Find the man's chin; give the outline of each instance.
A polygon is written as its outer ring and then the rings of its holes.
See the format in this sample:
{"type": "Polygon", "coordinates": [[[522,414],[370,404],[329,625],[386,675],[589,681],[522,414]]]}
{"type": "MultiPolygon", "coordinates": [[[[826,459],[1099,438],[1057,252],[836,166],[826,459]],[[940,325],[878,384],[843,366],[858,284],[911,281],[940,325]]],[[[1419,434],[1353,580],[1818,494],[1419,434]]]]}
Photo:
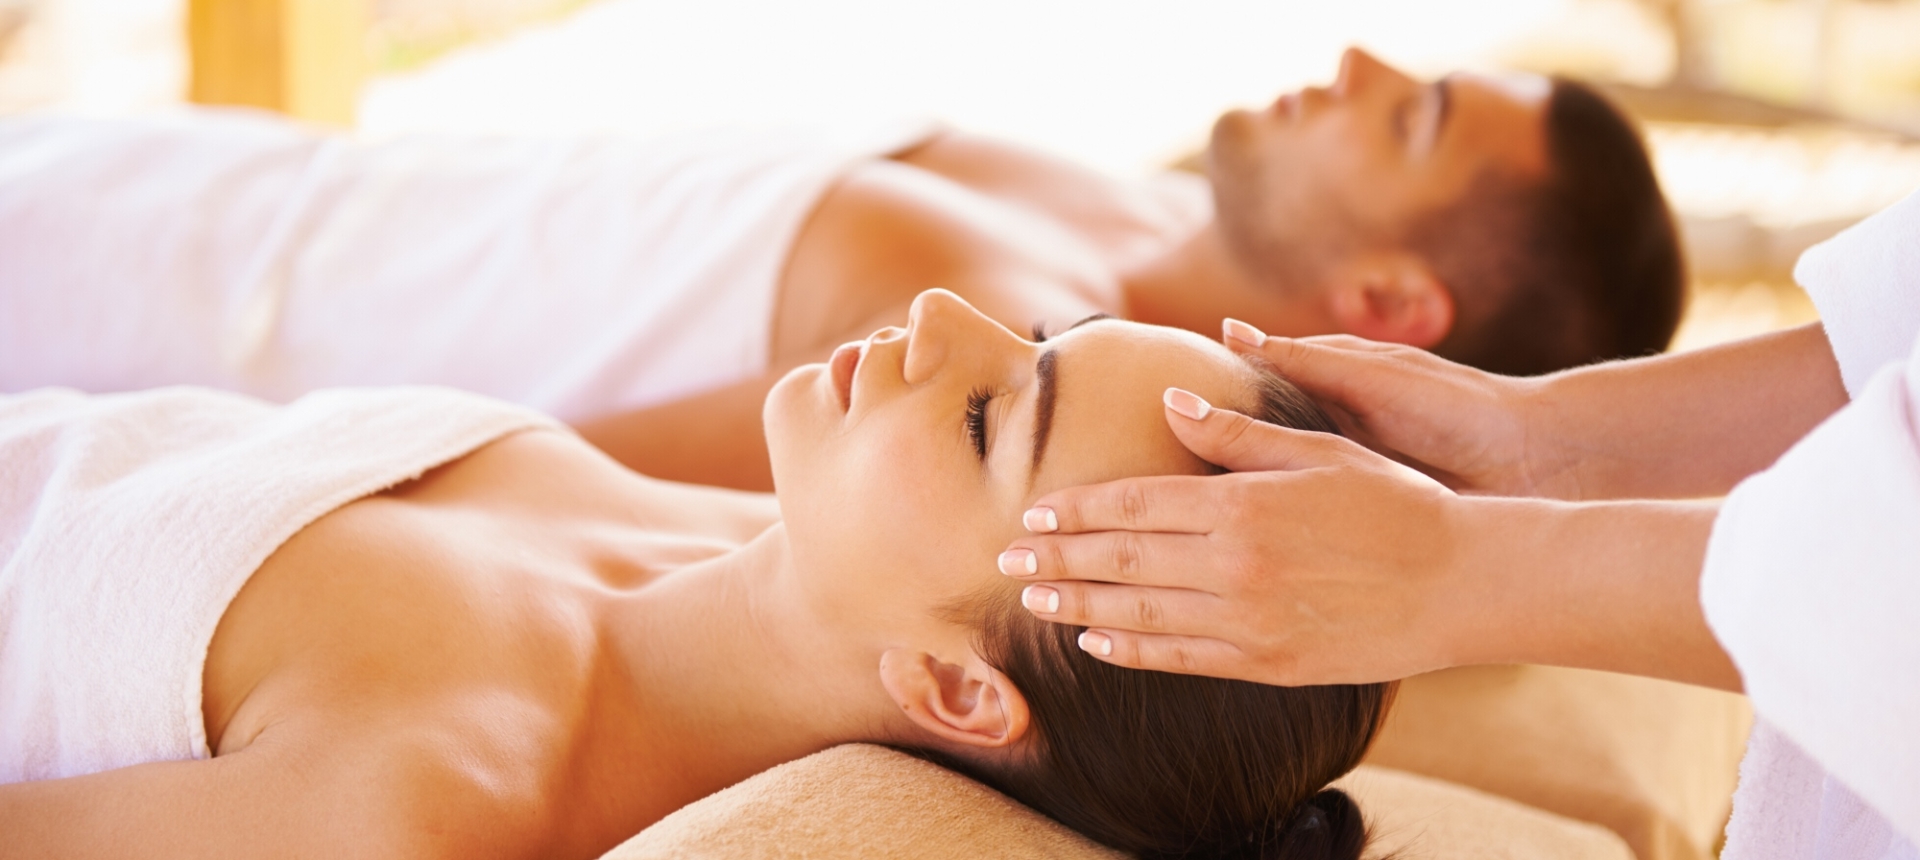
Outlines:
{"type": "Polygon", "coordinates": [[[1230,181],[1245,178],[1247,161],[1257,157],[1253,150],[1257,147],[1259,118],[1254,113],[1246,110],[1234,110],[1221,115],[1212,126],[1203,159],[1207,175],[1218,185],[1221,181],[1230,181]]]}

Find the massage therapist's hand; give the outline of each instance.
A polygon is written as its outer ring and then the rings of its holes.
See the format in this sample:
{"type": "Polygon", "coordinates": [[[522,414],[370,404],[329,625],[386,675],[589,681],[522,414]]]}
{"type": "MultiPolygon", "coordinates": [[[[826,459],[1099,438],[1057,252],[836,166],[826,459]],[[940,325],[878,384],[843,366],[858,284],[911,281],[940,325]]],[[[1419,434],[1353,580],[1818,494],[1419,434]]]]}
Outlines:
{"type": "Polygon", "coordinates": [[[1227,320],[1224,342],[1237,352],[1260,357],[1332,412],[1346,433],[1362,443],[1420,470],[1462,493],[1571,498],[1578,486],[1534,425],[1540,380],[1489,374],[1412,347],[1380,343],[1345,335],[1293,339],[1267,336],[1245,323],[1227,320]]]}
{"type": "Polygon", "coordinates": [[[1454,514],[1462,499],[1427,477],[1338,436],[1282,428],[1208,405],[1190,392],[1167,390],[1168,420],[1183,443],[1208,461],[1236,471],[1227,475],[1149,477],[1057,491],[1041,498],[1023,519],[1034,535],[1015,542],[999,561],[1003,573],[1034,583],[1023,592],[1023,604],[1042,620],[1095,627],[1082,636],[1082,648],[1118,665],[1290,685],[1369,682],[1394,679],[1453,664],[1444,638],[1453,617],[1480,604],[1463,576],[1454,514]]]}
{"type": "Polygon", "coordinates": [[[1492,663],[1536,663],[1618,672],[1740,690],[1740,677],[1707,624],[1699,600],[1701,570],[1718,505],[1696,501],[1635,500],[1583,502],[1454,494],[1431,479],[1342,437],[1278,427],[1208,405],[1190,392],[1167,390],[1168,424],[1185,445],[1204,459],[1235,471],[1224,475],[1143,477],[1059,490],[1041,497],[1022,519],[1032,534],[1013,542],[998,560],[1002,574],[1027,582],[1021,601],[1040,620],[1086,627],[1080,647],[1114,665],[1290,685],[1380,682],[1453,666],[1492,663]]]}

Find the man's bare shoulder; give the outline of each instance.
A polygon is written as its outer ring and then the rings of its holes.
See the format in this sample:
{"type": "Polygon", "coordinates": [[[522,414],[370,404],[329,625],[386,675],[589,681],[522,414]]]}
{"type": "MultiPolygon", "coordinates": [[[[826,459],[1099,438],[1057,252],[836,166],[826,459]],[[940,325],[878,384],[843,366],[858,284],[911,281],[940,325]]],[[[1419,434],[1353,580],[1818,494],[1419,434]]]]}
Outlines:
{"type": "Polygon", "coordinates": [[[1175,240],[1185,237],[1211,217],[1211,202],[1203,180],[1183,174],[1120,178],[1037,148],[964,131],[950,130],[896,156],[894,160],[928,171],[976,191],[1013,204],[1030,207],[1077,228],[1115,238],[1148,234],[1175,240]]]}

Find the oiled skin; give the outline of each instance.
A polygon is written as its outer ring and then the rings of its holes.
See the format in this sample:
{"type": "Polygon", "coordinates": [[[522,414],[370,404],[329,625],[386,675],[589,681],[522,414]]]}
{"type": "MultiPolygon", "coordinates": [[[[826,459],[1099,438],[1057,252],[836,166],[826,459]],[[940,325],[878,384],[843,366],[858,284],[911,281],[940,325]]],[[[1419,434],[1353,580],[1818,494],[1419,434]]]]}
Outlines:
{"type": "Polygon", "coordinates": [[[1064,160],[989,139],[949,131],[905,153],[856,166],[823,197],[796,237],[778,286],[767,374],[673,403],[608,416],[579,425],[582,435],[635,470],[664,478],[763,491],[773,488],[758,414],[768,389],[791,367],[825,359],[833,348],[889,325],[902,325],[912,299],[926,288],[946,288],[1018,333],[1042,322],[1055,331],[1096,312],[1128,316],[1121,273],[1187,239],[1212,216],[1210,196],[1199,176],[1168,175],[1150,183],[1120,182],[1064,160]]]}
{"type": "Polygon", "coordinates": [[[348,504],[312,523],[279,549],[252,577],[222,618],[207,659],[203,699],[213,760],[148,764],[76,778],[0,786],[0,857],[594,857],[667,813],[754,771],[730,773],[706,752],[674,745],[674,727],[649,718],[649,691],[635,689],[607,635],[606,609],[671,570],[736,549],[778,518],[772,498],[668,484],[632,474],[575,437],[550,430],[509,436],[398,488],[348,504]]]}

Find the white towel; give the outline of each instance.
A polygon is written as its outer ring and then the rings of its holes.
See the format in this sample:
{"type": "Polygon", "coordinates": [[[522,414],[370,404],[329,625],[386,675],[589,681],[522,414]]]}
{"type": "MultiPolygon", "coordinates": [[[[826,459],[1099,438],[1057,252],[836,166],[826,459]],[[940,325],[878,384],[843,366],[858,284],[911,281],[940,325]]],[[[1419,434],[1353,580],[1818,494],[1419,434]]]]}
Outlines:
{"type": "Polygon", "coordinates": [[[793,243],[823,194],[852,167],[922,141],[936,128],[925,122],[891,123],[845,135],[823,130],[711,130],[644,140],[609,136],[562,139],[421,136],[377,142],[325,136],[259,115],[198,110],[173,117],[118,121],[39,116],[0,119],[0,391],[60,384],[98,393],[181,384],[212,386],[280,401],[326,386],[445,384],[580,420],[676,399],[766,374],[778,285],[793,243]]]}
{"type": "Polygon", "coordinates": [[[1723,859],[1920,860],[1920,695],[1915,668],[1920,661],[1920,450],[1920,192],[1804,254],[1796,273],[1819,308],[1852,401],[1788,451],[1775,465],[1741,483],[1726,500],[1714,528],[1700,586],[1707,621],[1738,667],[1759,718],[1742,769],[1723,859]]]}
{"type": "Polygon", "coordinates": [[[542,415],[472,395],[434,388],[326,391],[280,408],[237,395],[179,388],[135,394],[91,397],[63,389],[0,397],[0,783],[80,775],[147,762],[209,757],[201,703],[204,662],[217,624],[242,585],[279,545],[309,523],[349,501],[400,483],[517,429],[558,426],[542,415]]]}

